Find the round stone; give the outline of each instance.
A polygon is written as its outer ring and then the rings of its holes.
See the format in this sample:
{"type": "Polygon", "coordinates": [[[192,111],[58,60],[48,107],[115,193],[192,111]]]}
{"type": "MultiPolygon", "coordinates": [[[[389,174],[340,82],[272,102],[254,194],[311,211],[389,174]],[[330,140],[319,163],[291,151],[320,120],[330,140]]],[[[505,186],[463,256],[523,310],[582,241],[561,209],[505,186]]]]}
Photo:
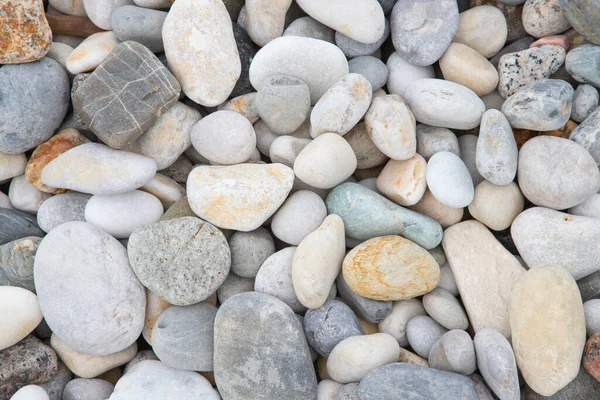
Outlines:
{"type": "Polygon", "coordinates": [[[247,15],[246,29],[251,39],[259,46],[263,46],[272,40],[282,35],[286,18],[286,14],[293,0],[280,0],[275,2],[258,0],[250,0],[245,3],[245,8],[247,15]]]}
{"type": "Polygon", "coordinates": [[[228,299],[234,295],[247,292],[254,291],[255,282],[255,278],[242,278],[231,272],[230,272],[226,279],[217,291],[218,300],[221,305],[228,299]]]}
{"type": "Polygon", "coordinates": [[[501,231],[510,227],[513,221],[524,209],[524,198],[518,186],[515,182],[511,182],[507,185],[503,186],[497,186],[488,181],[482,181],[475,189],[474,201],[468,206],[469,212],[474,218],[481,222],[489,228],[496,231],[501,231]]]}
{"type": "Polygon", "coordinates": [[[261,227],[253,231],[247,232],[238,231],[234,233],[229,240],[229,245],[231,252],[231,271],[241,277],[250,278],[254,278],[265,260],[275,252],[275,245],[270,233],[265,228],[261,227]]]}
{"type": "Polygon", "coordinates": [[[476,163],[479,174],[487,180],[492,183],[500,186],[507,185],[513,181],[517,173],[518,149],[512,129],[508,120],[499,110],[488,110],[483,115],[480,127],[476,153],[476,163]]]}
{"type": "Polygon", "coordinates": [[[348,62],[350,73],[361,74],[368,80],[371,85],[373,92],[383,87],[386,83],[388,79],[388,67],[378,58],[366,55],[367,56],[361,56],[354,58],[348,62]]]}
{"type": "Polygon", "coordinates": [[[0,181],[4,181],[17,176],[22,175],[25,171],[27,162],[27,158],[24,153],[18,154],[12,154],[0,153],[0,181]]]}
{"type": "Polygon", "coordinates": [[[541,38],[554,35],[561,33],[570,28],[570,24],[563,9],[560,4],[560,0],[530,0],[525,2],[523,10],[522,19],[523,25],[527,33],[532,36],[537,38],[541,38]]]}
{"type": "Polygon", "coordinates": [[[476,51],[469,47],[461,43],[451,43],[446,51],[439,61],[440,68],[445,79],[462,85],[470,89],[479,96],[487,95],[495,90],[498,84],[498,73],[492,64],[484,57],[476,51]]]}
{"type": "Polygon", "coordinates": [[[85,221],[85,208],[89,200],[92,196],[87,194],[72,192],[53,196],[42,203],[37,213],[37,222],[39,226],[43,231],[47,232],[64,223],[74,221],[85,221]]]}
{"type": "Polygon", "coordinates": [[[394,337],[398,342],[401,347],[407,347],[409,344],[406,332],[407,326],[411,319],[420,315],[427,315],[425,310],[420,300],[412,298],[414,299],[402,300],[394,302],[391,311],[387,317],[380,322],[379,321],[378,328],[379,332],[388,334],[394,337]]]}
{"type": "Polygon", "coordinates": [[[131,266],[144,286],[174,305],[190,305],[204,300],[214,293],[224,281],[230,269],[231,255],[226,239],[220,231],[212,225],[197,218],[189,217],[182,217],[139,227],[130,235],[128,243],[128,253],[131,266]],[[169,268],[163,266],[168,264],[169,268]]]}
{"type": "Polygon", "coordinates": [[[28,182],[25,175],[20,175],[12,179],[10,184],[8,193],[9,199],[13,207],[24,212],[37,213],[42,203],[51,197],[53,195],[41,191],[35,186],[28,182]]]}
{"type": "Polygon", "coordinates": [[[429,357],[429,354],[435,343],[439,341],[448,330],[439,324],[431,317],[423,315],[419,315],[411,319],[408,323],[406,329],[406,336],[411,347],[418,355],[426,359],[429,357]]]}
{"type": "Polygon", "coordinates": [[[48,394],[42,387],[35,385],[27,385],[18,390],[10,399],[13,400],[49,400],[48,394]]]}
{"type": "Polygon", "coordinates": [[[290,195],[273,216],[271,223],[271,228],[275,236],[279,239],[292,245],[297,245],[310,233],[317,229],[321,224],[327,215],[327,210],[325,204],[320,196],[311,191],[305,190],[301,190],[290,195]]]}
{"type": "Polygon", "coordinates": [[[42,316],[37,296],[29,290],[18,287],[6,286],[0,286],[0,323],[2,326],[2,331],[0,334],[0,351],[1,351],[17,343],[23,339],[34,330],[37,325],[42,321],[42,316]]]}
{"type": "Polygon", "coordinates": [[[472,180],[466,166],[456,154],[446,151],[435,153],[431,158],[427,165],[426,176],[429,189],[435,198],[443,204],[449,207],[458,208],[466,207],[473,201],[474,195],[474,189],[472,180]]]}
{"type": "Polygon", "coordinates": [[[448,151],[460,156],[460,151],[458,139],[452,131],[446,128],[436,127],[423,124],[417,124],[416,129],[417,147],[417,151],[425,160],[429,160],[433,154],[442,151],[448,151]]]}
{"type": "Polygon", "coordinates": [[[458,373],[464,375],[471,375],[477,368],[477,364],[474,345],[468,333],[463,330],[451,330],[443,335],[434,345],[429,352],[428,361],[430,367],[441,370],[458,373]]]}
{"type": "Polygon", "coordinates": [[[405,60],[398,52],[393,52],[387,60],[387,65],[389,72],[388,77],[387,88],[390,94],[396,94],[404,98],[407,89],[411,83],[419,79],[430,78],[435,78],[435,72],[432,66],[420,66],[414,65],[405,60]]]}
{"type": "Polygon", "coordinates": [[[508,30],[507,21],[502,11],[498,8],[491,5],[484,5],[482,6],[474,7],[461,13],[459,19],[459,23],[453,41],[459,43],[465,44],[476,51],[484,57],[489,58],[493,56],[503,48],[507,40],[508,30]]]}
{"type": "Polygon", "coordinates": [[[102,379],[89,379],[77,378],[68,382],[63,391],[62,400],[79,400],[88,399],[95,400],[106,399],[110,397],[114,390],[114,385],[102,379]]]}
{"type": "Polygon", "coordinates": [[[427,188],[426,176],[426,170],[427,164],[424,158],[419,154],[415,154],[412,158],[403,161],[389,160],[377,179],[377,190],[389,199],[402,206],[410,206],[414,205],[420,201],[427,188]]]}
{"type": "Polygon", "coordinates": [[[83,4],[83,0],[50,0],[49,3],[55,9],[64,14],[72,15],[77,16],[87,16],[83,4]]]}
{"type": "Polygon", "coordinates": [[[422,301],[427,314],[431,316],[437,322],[444,327],[449,330],[457,329],[462,330],[466,330],[469,325],[469,321],[466,312],[458,300],[450,293],[443,289],[435,288],[432,291],[424,295],[422,301]]]}
{"type": "Polygon", "coordinates": [[[571,119],[577,122],[581,122],[587,118],[590,114],[598,108],[599,102],[599,95],[597,89],[588,84],[581,84],[576,88],[573,98],[571,119]]]}

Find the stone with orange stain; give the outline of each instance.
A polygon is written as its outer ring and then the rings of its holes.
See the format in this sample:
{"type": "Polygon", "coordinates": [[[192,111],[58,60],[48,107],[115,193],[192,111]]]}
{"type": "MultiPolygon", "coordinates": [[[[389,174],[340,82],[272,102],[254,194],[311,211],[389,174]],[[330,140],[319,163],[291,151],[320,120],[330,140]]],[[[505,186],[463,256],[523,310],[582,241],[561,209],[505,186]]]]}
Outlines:
{"type": "Polygon", "coordinates": [[[383,195],[400,205],[405,206],[411,206],[417,204],[423,196],[427,188],[426,177],[425,173],[427,164],[424,158],[420,154],[416,154],[411,158],[403,161],[393,160],[388,161],[388,162],[377,179],[377,190],[383,195]]]}
{"type": "Polygon", "coordinates": [[[49,50],[52,42],[52,34],[44,12],[44,5],[42,0],[31,0],[27,1],[17,0],[5,0],[0,3],[0,26],[2,26],[0,33],[0,64],[11,64],[31,62],[38,60],[45,56],[49,50]]]}
{"type": "Polygon", "coordinates": [[[258,45],[262,47],[272,40],[282,35],[286,18],[286,14],[292,3],[292,0],[246,0],[245,5],[247,14],[246,25],[246,29],[251,39],[258,45]]]}
{"type": "Polygon", "coordinates": [[[431,291],[439,282],[440,278],[439,266],[433,257],[424,249],[411,241],[395,235],[389,235],[368,240],[350,251],[343,262],[343,270],[344,278],[352,290],[361,296],[376,300],[402,300],[420,296],[431,291]]]}
{"type": "Polygon", "coordinates": [[[563,47],[567,51],[570,45],[570,41],[568,37],[564,35],[557,35],[555,36],[550,36],[541,38],[532,43],[529,47],[539,47],[545,45],[555,45],[563,47]]]}
{"type": "Polygon", "coordinates": [[[33,153],[26,166],[25,175],[27,181],[43,192],[57,194],[64,193],[69,190],[55,188],[45,185],[41,180],[41,174],[43,169],[47,164],[66,151],[79,145],[90,142],[89,140],[78,131],[74,129],[69,128],[60,132],[45,142],[39,145],[33,153]]]}
{"type": "Polygon", "coordinates": [[[66,63],[67,69],[73,74],[77,74],[91,71],[100,65],[112,50],[116,47],[119,41],[113,31],[106,32],[98,32],[88,37],[78,46],[71,52],[67,58],[66,63]]]}
{"type": "Polygon", "coordinates": [[[513,128],[513,134],[519,148],[520,149],[526,142],[534,137],[542,135],[553,136],[569,139],[571,133],[578,125],[576,122],[570,119],[564,126],[558,129],[550,131],[537,131],[525,129],[521,129],[513,128]]]}
{"type": "Polygon", "coordinates": [[[257,110],[255,101],[256,103],[257,92],[253,92],[242,95],[236,97],[218,106],[218,111],[227,110],[237,112],[245,117],[253,124],[259,120],[260,116],[257,110]]]}
{"type": "Polygon", "coordinates": [[[157,295],[148,289],[146,289],[146,307],[144,327],[142,333],[143,337],[151,346],[152,342],[152,330],[158,318],[162,312],[171,306],[171,304],[161,297],[157,295]]]}
{"type": "Polygon", "coordinates": [[[583,365],[586,371],[598,381],[600,381],[600,332],[597,333],[589,338],[586,344],[583,356],[583,365]]]}

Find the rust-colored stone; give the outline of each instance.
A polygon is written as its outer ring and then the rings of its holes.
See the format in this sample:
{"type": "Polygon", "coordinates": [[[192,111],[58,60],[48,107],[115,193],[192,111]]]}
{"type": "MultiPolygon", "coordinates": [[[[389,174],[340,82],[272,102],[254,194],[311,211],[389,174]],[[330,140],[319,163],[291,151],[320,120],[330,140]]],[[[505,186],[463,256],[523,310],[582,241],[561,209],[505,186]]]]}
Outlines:
{"type": "Polygon", "coordinates": [[[551,131],[536,131],[524,129],[513,129],[513,133],[519,149],[527,141],[534,137],[542,135],[554,136],[569,139],[571,133],[578,125],[577,123],[570,119],[564,126],[559,129],[551,131]]]}
{"type": "Polygon", "coordinates": [[[10,64],[32,62],[44,57],[49,50],[52,42],[52,33],[45,16],[43,0],[0,0],[0,64],[10,64]]]}
{"type": "Polygon", "coordinates": [[[79,145],[90,142],[89,140],[78,131],[72,128],[68,128],[60,132],[56,135],[52,137],[47,141],[39,145],[33,153],[26,166],[25,174],[27,181],[43,192],[58,194],[67,192],[69,190],[50,187],[42,183],[41,178],[41,174],[44,167],[50,162],[65,152],[79,145]]]}
{"type": "Polygon", "coordinates": [[[583,359],[583,365],[587,372],[598,381],[600,381],[600,331],[588,339],[584,350],[583,359]]]}

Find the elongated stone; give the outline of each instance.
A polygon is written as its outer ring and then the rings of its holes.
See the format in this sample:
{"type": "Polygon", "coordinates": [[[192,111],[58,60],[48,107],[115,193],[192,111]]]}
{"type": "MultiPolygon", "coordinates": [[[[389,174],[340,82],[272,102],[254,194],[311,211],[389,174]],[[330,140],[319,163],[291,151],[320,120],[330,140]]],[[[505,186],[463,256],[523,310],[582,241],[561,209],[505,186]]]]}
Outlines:
{"type": "Polygon", "coordinates": [[[596,11],[599,4],[598,0],[560,0],[560,4],[564,10],[566,17],[573,28],[591,42],[600,46],[600,16],[596,11]]]}
{"type": "Polygon", "coordinates": [[[581,84],[576,88],[573,100],[571,119],[577,122],[582,122],[598,108],[599,98],[598,90],[591,85],[587,84],[581,84]]]}
{"type": "Polygon", "coordinates": [[[0,226],[3,226],[0,230],[0,245],[3,245],[14,240],[29,236],[43,237],[44,233],[38,226],[34,215],[24,212],[16,210],[12,210],[5,208],[0,208],[0,226]]]}
{"type": "Polygon", "coordinates": [[[569,138],[584,147],[592,156],[598,165],[600,165],[600,107],[595,109],[585,120],[573,130],[569,138]]]}
{"type": "Polygon", "coordinates": [[[497,396],[502,399],[520,399],[520,393],[518,372],[514,354],[511,345],[505,337],[497,331],[492,329],[484,329],[475,334],[474,343],[477,356],[477,364],[482,375],[488,385],[497,396]]]}
{"type": "Polygon", "coordinates": [[[517,145],[509,122],[503,114],[497,110],[488,110],[484,114],[482,118],[477,146],[476,158],[477,170],[485,179],[496,185],[502,186],[508,184],[513,181],[517,172],[518,152],[517,145]]]}
{"type": "Polygon", "coordinates": [[[366,298],[357,294],[349,287],[342,274],[340,274],[336,280],[336,285],[338,294],[351,309],[361,318],[370,323],[377,323],[385,319],[389,315],[392,310],[392,301],[379,301],[366,298]]]}

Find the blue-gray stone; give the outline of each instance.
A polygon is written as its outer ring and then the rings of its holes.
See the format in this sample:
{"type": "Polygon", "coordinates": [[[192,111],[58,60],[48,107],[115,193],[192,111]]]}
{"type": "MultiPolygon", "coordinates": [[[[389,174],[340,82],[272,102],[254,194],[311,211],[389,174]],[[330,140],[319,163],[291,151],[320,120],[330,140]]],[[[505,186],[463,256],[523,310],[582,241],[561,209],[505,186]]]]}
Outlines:
{"type": "Polygon", "coordinates": [[[409,320],[406,329],[406,336],[411,347],[418,355],[426,359],[428,358],[431,350],[434,346],[434,345],[449,331],[429,316],[425,315],[419,315],[409,320]]]}
{"type": "Polygon", "coordinates": [[[447,400],[451,399],[470,400],[480,400],[472,380],[463,375],[405,363],[393,363],[376,368],[360,381],[358,393],[360,400],[447,400]]]}
{"type": "Polygon", "coordinates": [[[443,232],[439,223],[428,217],[410,210],[403,208],[371,190],[357,183],[343,183],[332,190],[327,197],[326,202],[327,209],[329,214],[336,214],[341,217],[344,223],[346,235],[355,239],[366,240],[376,237],[388,235],[400,235],[427,249],[431,249],[437,246],[441,241],[443,232]]]}
{"type": "Polygon", "coordinates": [[[490,63],[495,67],[498,68],[499,61],[502,56],[509,53],[513,53],[521,51],[529,48],[530,46],[536,39],[531,36],[526,36],[517,40],[506,46],[502,49],[495,55],[489,59],[490,63]]]}
{"type": "Polygon", "coordinates": [[[390,25],[387,19],[385,21],[385,28],[384,33],[379,40],[370,44],[361,43],[352,39],[338,31],[335,35],[335,40],[336,44],[348,58],[371,55],[381,47],[390,34],[390,25]]]}
{"type": "Polygon", "coordinates": [[[88,194],[73,192],[59,194],[51,197],[42,203],[37,213],[37,223],[41,229],[47,232],[64,223],[74,221],[85,221],[85,208],[89,200],[92,196],[88,194]]]}
{"type": "Polygon", "coordinates": [[[481,374],[487,384],[498,397],[502,399],[518,399],[520,396],[520,391],[517,366],[512,347],[506,338],[499,332],[493,329],[486,328],[478,331],[474,338],[474,342],[477,359],[477,364],[481,374]]]}
{"type": "Polygon", "coordinates": [[[60,125],[68,110],[70,85],[66,71],[59,63],[52,59],[45,57],[35,62],[20,64],[4,65],[0,70],[0,152],[11,154],[18,154],[34,148],[51,137],[54,132],[60,125]]]}
{"type": "Polygon", "coordinates": [[[566,68],[568,72],[577,82],[587,83],[600,88],[600,46],[585,44],[575,48],[567,53],[566,62],[566,68]]]}
{"type": "Polygon", "coordinates": [[[364,332],[352,309],[342,302],[335,300],[328,300],[322,307],[315,309],[309,309],[306,313],[304,319],[304,330],[308,344],[314,348],[318,353],[324,356],[328,356],[333,349],[338,343],[347,338],[352,336],[363,335],[364,332]]]}
{"type": "Polygon", "coordinates": [[[36,216],[22,211],[0,208],[0,245],[28,236],[35,236],[42,237],[46,234],[41,230],[40,230],[36,222],[36,216]]]}
{"type": "Polygon", "coordinates": [[[111,16],[112,29],[119,40],[123,42],[130,40],[138,42],[142,44],[154,52],[162,52],[164,48],[162,36],[162,28],[167,12],[129,5],[125,5],[114,10],[111,16]]]}
{"type": "Polygon", "coordinates": [[[0,246],[0,286],[10,285],[24,288],[30,290],[34,290],[33,269],[36,251],[42,239],[39,237],[32,236],[15,240],[0,246]]]}
{"type": "Polygon", "coordinates": [[[560,0],[560,4],[563,9],[567,19],[573,28],[591,42],[600,45],[600,14],[598,11],[600,8],[600,0],[560,0]]]}
{"type": "Polygon", "coordinates": [[[336,399],[334,400],[358,400],[359,384],[357,383],[351,383],[344,385],[337,394],[336,399]]]}
{"type": "Polygon", "coordinates": [[[352,310],[360,317],[366,321],[372,323],[378,323],[386,318],[390,313],[392,309],[392,301],[381,301],[369,299],[361,296],[357,294],[349,287],[341,272],[336,280],[337,290],[339,295],[352,310]]]}
{"type": "Polygon", "coordinates": [[[471,375],[477,368],[477,364],[475,350],[473,342],[469,334],[463,330],[455,329],[444,334],[434,345],[429,352],[428,361],[431,368],[458,373],[464,375],[471,375]]]}
{"type": "Polygon", "coordinates": [[[57,372],[51,377],[49,381],[39,384],[47,393],[50,400],[63,400],[63,393],[64,389],[68,382],[72,380],[73,374],[69,369],[63,362],[59,360],[57,372]]]}
{"type": "Polygon", "coordinates": [[[599,95],[597,89],[588,84],[581,84],[576,88],[573,99],[571,119],[579,123],[586,119],[590,114],[598,108],[599,102],[599,95]]]}
{"type": "Polygon", "coordinates": [[[273,296],[256,292],[249,292],[233,296],[220,306],[215,321],[214,358],[214,370],[215,380],[221,396],[225,399],[258,399],[313,400],[317,398],[317,381],[309,350],[300,321],[287,305],[273,296]]]}
{"type": "Polygon", "coordinates": [[[600,165],[600,107],[593,112],[574,129],[570,135],[570,139],[583,146],[592,156],[598,165],[600,165]]]}
{"type": "Polygon", "coordinates": [[[388,77],[388,67],[378,58],[370,56],[363,56],[354,58],[348,62],[350,73],[357,73],[363,75],[371,84],[373,92],[381,88],[386,84],[388,77]]]}
{"type": "Polygon", "coordinates": [[[255,91],[250,82],[249,75],[249,70],[252,60],[259,49],[259,48],[250,38],[247,33],[242,27],[235,23],[232,23],[234,36],[236,43],[241,63],[241,73],[239,78],[235,85],[230,97],[232,98],[255,91]]]}
{"type": "Polygon", "coordinates": [[[549,131],[558,129],[564,126],[567,122],[571,114],[572,99],[574,94],[573,87],[565,81],[552,79],[543,79],[526,88],[522,89],[508,98],[504,103],[502,107],[502,112],[507,118],[513,128],[534,130],[539,131],[549,131]]]}

